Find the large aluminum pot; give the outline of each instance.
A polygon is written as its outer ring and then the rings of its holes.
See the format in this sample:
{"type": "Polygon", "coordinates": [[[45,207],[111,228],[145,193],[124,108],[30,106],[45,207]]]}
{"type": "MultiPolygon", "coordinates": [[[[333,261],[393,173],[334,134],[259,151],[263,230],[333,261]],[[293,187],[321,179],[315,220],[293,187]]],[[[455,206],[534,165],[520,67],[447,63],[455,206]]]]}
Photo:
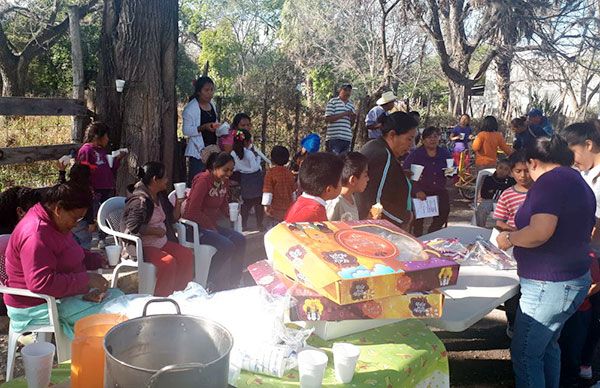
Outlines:
{"type": "Polygon", "coordinates": [[[150,301],[144,306],[142,317],[126,321],[112,328],[106,335],[104,341],[105,361],[104,386],[128,388],[147,387],[183,388],[188,387],[228,387],[229,355],[233,345],[233,338],[227,329],[214,321],[182,314],[177,303],[171,299],[163,298],[150,301]],[[148,304],[157,302],[171,302],[176,306],[177,314],[146,315],[148,304]]]}

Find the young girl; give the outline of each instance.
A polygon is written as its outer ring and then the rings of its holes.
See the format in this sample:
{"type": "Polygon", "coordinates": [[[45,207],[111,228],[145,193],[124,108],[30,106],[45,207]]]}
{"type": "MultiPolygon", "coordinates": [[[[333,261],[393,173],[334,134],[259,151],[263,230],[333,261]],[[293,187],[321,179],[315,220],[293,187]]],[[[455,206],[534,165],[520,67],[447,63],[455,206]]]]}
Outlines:
{"type": "Polygon", "coordinates": [[[222,151],[229,153],[233,150],[234,138],[238,130],[244,130],[251,131],[252,127],[250,116],[243,112],[235,115],[232,123],[230,129],[229,134],[225,136],[221,136],[219,139],[219,145],[222,151]]]}
{"type": "Polygon", "coordinates": [[[234,137],[233,150],[231,154],[235,162],[234,172],[239,172],[239,178],[243,203],[241,208],[242,222],[243,229],[247,229],[249,212],[254,207],[257,221],[257,226],[262,232],[263,228],[264,211],[261,204],[263,183],[263,174],[260,162],[260,157],[253,152],[252,147],[252,137],[249,131],[245,130],[238,130],[234,137]]]}
{"type": "MultiPolygon", "coordinates": [[[[110,167],[107,156],[107,147],[109,143],[109,129],[107,125],[101,122],[94,122],[89,127],[87,133],[86,143],[79,149],[76,160],[81,163],[87,164],[91,170],[91,184],[94,196],[93,205],[88,211],[92,214],[86,218],[92,220],[94,224],[99,207],[102,203],[114,195],[115,187],[115,176],[120,164],[120,160],[126,155],[122,152],[114,160],[112,168],[110,167]]],[[[101,246],[103,243],[104,233],[100,233],[101,246]]]]}

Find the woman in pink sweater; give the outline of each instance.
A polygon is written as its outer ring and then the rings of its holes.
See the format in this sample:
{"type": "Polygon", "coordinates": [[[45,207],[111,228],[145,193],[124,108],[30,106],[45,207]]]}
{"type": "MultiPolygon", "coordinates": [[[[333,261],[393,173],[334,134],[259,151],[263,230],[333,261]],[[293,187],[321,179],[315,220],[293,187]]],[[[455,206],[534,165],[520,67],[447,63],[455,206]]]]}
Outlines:
{"type": "Polygon", "coordinates": [[[209,274],[209,282],[211,290],[218,291],[239,287],[244,263],[246,241],[243,235],[233,230],[218,226],[220,219],[228,216],[228,197],[229,179],[233,173],[234,161],[231,155],[225,152],[219,153],[211,153],[206,162],[207,171],[197,174],[194,179],[185,207],[184,217],[199,224],[201,236],[200,243],[206,245],[210,245],[216,248],[217,252],[212,259],[209,274]]]}
{"type": "MultiPolygon", "coordinates": [[[[70,231],[86,213],[92,199],[92,194],[89,188],[69,183],[63,183],[52,187],[47,190],[41,203],[34,205],[16,227],[11,235],[5,254],[5,261],[7,278],[6,285],[10,287],[26,289],[33,292],[49,295],[59,299],[76,296],[78,308],[82,299],[93,305],[80,304],[83,311],[90,315],[98,311],[98,302],[102,301],[108,289],[108,281],[100,274],[86,271],[98,269],[106,264],[102,256],[86,251],[77,244],[70,231]]],[[[47,313],[44,300],[16,295],[3,295],[13,327],[47,321],[47,313]]],[[[74,325],[74,321],[63,321],[62,312],[66,306],[70,308],[69,317],[82,318],[71,310],[75,306],[68,302],[59,304],[59,317],[63,324],[74,325]]],[[[119,294],[111,292],[112,297],[119,294]]]]}

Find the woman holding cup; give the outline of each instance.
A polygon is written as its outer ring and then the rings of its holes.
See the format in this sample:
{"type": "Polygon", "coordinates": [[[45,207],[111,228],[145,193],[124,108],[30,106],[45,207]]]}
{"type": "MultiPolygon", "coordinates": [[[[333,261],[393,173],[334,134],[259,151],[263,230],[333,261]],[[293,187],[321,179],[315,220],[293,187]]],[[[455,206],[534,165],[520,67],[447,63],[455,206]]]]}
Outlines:
{"type": "Polygon", "coordinates": [[[206,245],[210,245],[216,248],[217,252],[212,259],[209,274],[209,282],[212,291],[219,291],[238,287],[243,270],[246,241],[243,235],[231,229],[222,227],[218,224],[225,218],[237,219],[236,215],[228,212],[238,210],[237,206],[228,204],[229,179],[233,173],[234,167],[234,159],[230,154],[223,152],[214,152],[206,151],[203,155],[206,159],[207,171],[200,173],[194,178],[184,212],[184,218],[196,222],[200,227],[201,236],[200,243],[206,245]]]}
{"type": "MultiPolygon", "coordinates": [[[[409,169],[413,170],[413,166],[422,166],[422,171],[419,177],[413,176],[412,197],[423,201],[429,196],[438,196],[438,203],[439,215],[433,219],[427,233],[431,233],[440,229],[444,226],[447,221],[450,210],[450,201],[449,194],[446,188],[446,175],[453,172],[453,160],[447,149],[439,146],[441,133],[439,128],[431,126],[423,130],[422,141],[422,145],[410,153],[405,160],[404,165],[405,169],[409,169]]],[[[424,219],[416,219],[413,223],[413,234],[420,237],[423,233],[423,227],[424,219]]]]}
{"type": "Polygon", "coordinates": [[[413,144],[416,133],[417,122],[414,118],[403,112],[395,112],[383,118],[382,137],[370,141],[362,147],[360,152],[368,158],[368,168],[369,182],[365,191],[356,195],[360,219],[368,219],[371,208],[378,203],[383,207],[382,217],[386,219],[408,231],[412,219],[411,182],[406,176],[399,158],[407,154],[413,144]]]}
{"type": "Polygon", "coordinates": [[[131,194],[127,199],[123,216],[123,228],[126,233],[140,236],[142,240],[144,260],[150,262],[157,267],[157,276],[154,296],[167,296],[176,291],[183,290],[194,277],[194,258],[193,253],[190,249],[179,244],[172,226],[181,214],[181,205],[186,198],[177,198],[174,207],[169,200],[166,192],[168,181],[164,164],[157,162],[149,162],[139,169],[138,176],[140,180],[130,188],[131,194]]]}

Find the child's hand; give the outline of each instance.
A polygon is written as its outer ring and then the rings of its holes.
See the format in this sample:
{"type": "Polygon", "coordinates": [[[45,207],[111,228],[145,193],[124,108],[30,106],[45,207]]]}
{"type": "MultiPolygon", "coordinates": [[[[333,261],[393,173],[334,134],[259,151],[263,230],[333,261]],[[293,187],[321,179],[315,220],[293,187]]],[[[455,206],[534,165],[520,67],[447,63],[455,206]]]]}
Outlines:
{"type": "Polygon", "coordinates": [[[420,191],[416,193],[417,200],[418,199],[422,201],[425,201],[427,199],[427,195],[424,192],[420,191]]]}
{"type": "Polygon", "coordinates": [[[66,171],[67,165],[68,165],[67,163],[63,163],[59,160],[60,161],[57,161],[56,165],[59,171],[66,171]]]}
{"type": "Polygon", "coordinates": [[[267,216],[272,217],[273,217],[272,208],[271,206],[264,206],[264,211],[267,216]]]}

